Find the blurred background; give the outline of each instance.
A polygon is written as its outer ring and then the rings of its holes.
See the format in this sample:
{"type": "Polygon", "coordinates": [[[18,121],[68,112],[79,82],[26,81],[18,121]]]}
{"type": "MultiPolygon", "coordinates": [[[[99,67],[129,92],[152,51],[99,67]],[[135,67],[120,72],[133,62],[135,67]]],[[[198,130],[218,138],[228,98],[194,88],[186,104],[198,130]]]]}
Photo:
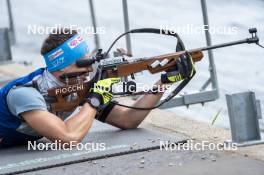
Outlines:
{"type": "MultiPolygon", "coordinates": [[[[184,107],[180,107],[169,109],[178,116],[191,118],[205,122],[210,123],[215,115],[220,111],[220,113],[215,123],[218,126],[229,128],[229,123],[227,109],[225,99],[225,94],[251,90],[255,92],[258,99],[260,98],[262,105],[264,100],[264,90],[263,85],[264,75],[263,71],[264,67],[263,50],[257,46],[244,44],[242,45],[213,50],[217,72],[220,93],[220,97],[217,101],[206,103],[203,107],[201,104],[193,105],[188,108],[184,107]]],[[[41,45],[47,34],[28,34],[28,26],[54,26],[59,23],[62,26],[76,25],[80,27],[92,26],[91,15],[88,0],[47,0],[43,1],[37,0],[11,0],[12,9],[15,29],[16,43],[12,47],[13,60],[17,62],[21,62],[25,61],[32,64],[36,68],[45,65],[40,52],[41,45]]],[[[127,0],[130,26],[130,29],[146,27],[151,27],[160,28],[160,26],[183,27],[190,25],[201,27],[203,25],[203,21],[200,1],[194,0],[183,1],[173,0],[132,0],[127,0]]],[[[208,15],[210,26],[234,27],[238,28],[236,34],[224,34],[218,33],[212,34],[212,44],[214,44],[242,39],[249,37],[248,28],[253,27],[258,28],[258,35],[263,45],[264,41],[264,0],[224,0],[220,1],[216,0],[211,0],[207,2],[208,15]]],[[[109,46],[118,35],[124,32],[124,25],[122,5],[122,0],[102,0],[94,2],[97,25],[106,31],[99,34],[102,49],[107,49],[109,46]]],[[[173,52],[175,47],[175,39],[156,35],[145,34],[147,35],[138,34],[131,36],[133,56],[147,56],[163,54],[173,52]]],[[[201,62],[197,63],[197,75],[184,91],[197,91],[209,77],[207,53],[201,62]]],[[[187,49],[206,46],[206,42],[204,33],[183,33],[179,31],[187,49]]],[[[0,27],[8,27],[8,15],[6,0],[0,0],[0,27]]],[[[154,83],[159,77],[159,75],[150,75],[145,72],[145,76],[137,76],[138,82],[142,82],[150,84],[154,83]]],[[[91,33],[84,36],[88,42],[91,51],[95,48],[94,39],[94,34],[91,33]]],[[[121,47],[125,48],[125,41],[123,38],[117,45],[121,47]]],[[[262,118],[261,126],[262,132],[264,129],[264,123],[262,118]]]]}

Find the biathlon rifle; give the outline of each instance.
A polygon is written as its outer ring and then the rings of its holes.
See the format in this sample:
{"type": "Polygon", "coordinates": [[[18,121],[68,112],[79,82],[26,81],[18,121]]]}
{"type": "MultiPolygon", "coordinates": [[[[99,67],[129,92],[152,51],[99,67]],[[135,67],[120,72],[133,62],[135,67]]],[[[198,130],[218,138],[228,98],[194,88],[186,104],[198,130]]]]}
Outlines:
{"type": "MultiPolygon", "coordinates": [[[[96,77],[86,83],[79,77],[86,73],[84,71],[68,73],[61,76],[66,85],[62,87],[54,88],[48,90],[48,97],[52,100],[50,108],[53,113],[71,111],[82,104],[89,93],[89,90],[93,83],[101,79],[116,77],[123,77],[124,84],[128,86],[134,86],[132,87],[123,89],[134,89],[132,90],[114,94],[115,95],[140,95],[146,93],[155,93],[151,91],[145,92],[136,92],[136,87],[134,81],[127,81],[127,77],[130,76],[134,80],[134,73],[141,72],[147,70],[152,74],[163,72],[163,71],[168,72],[177,70],[176,62],[184,53],[188,52],[191,56],[194,62],[200,61],[203,57],[203,51],[247,43],[248,44],[254,43],[262,47],[259,43],[259,39],[257,35],[257,28],[252,28],[248,30],[252,37],[241,40],[194,49],[186,50],[182,41],[178,34],[172,31],[149,28],[145,28],[141,29],[134,29],[122,34],[112,43],[107,52],[103,53],[101,49],[99,49],[96,55],[91,58],[77,61],[76,65],[81,68],[90,66],[96,63],[98,63],[96,77]],[[111,49],[118,40],[129,33],[152,33],[177,37],[176,52],[158,56],[134,58],[125,56],[124,52],[121,57],[107,58],[111,49]],[[74,93],[76,97],[69,101],[66,97],[74,93]]],[[[158,107],[170,100],[180,92],[192,78],[191,77],[184,80],[162,101],[157,106],[150,108],[140,108],[118,104],[118,105],[140,110],[150,110],[158,107]]],[[[166,77],[166,73],[160,77],[166,77]]]]}

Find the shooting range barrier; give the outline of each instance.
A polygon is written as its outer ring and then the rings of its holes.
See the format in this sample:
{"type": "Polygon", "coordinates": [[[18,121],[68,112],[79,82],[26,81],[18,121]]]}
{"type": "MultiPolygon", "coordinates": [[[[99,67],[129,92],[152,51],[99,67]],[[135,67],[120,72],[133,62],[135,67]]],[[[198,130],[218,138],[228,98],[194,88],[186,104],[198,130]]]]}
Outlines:
{"type": "MultiPolygon", "coordinates": [[[[233,94],[228,94],[226,95],[227,105],[229,117],[232,136],[232,140],[231,142],[235,143],[239,146],[246,146],[264,143],[264,140],[261,140],[261,136],[259,126],[259,120],[262,118],[261,113],[261,109],[260,100],[257,100],[254,92],[248,91],[250,92],[245,92],[233,94]]],[[[231,141],[226,141],[229,142],[231,141]]]]}
{"type": "Polygon", "coordinates": [[[6,62],[12,60],[11,50],[10,46],[9,33],[9,29],[7,28],[0,28],[0,61],[1,63],[6,62]]]}
{"type": "Polygon", "coordinates": [[[14,45],[15,43],[15,37],[14,26],[12,13],[12,9],[10,0],[6,0],[7,9],[8,17],[9,27],[7,28],[0,28],[0,64],[2,64],[12,60],[11,45],[14,45]]]}
{"type": "Polygon", "coordinates": [[[8,17],[9,21],[8,19],[9,24],[8,33],[11,46],[12,45],[14,45],[16,41],[15,33],[14,28],[13,16],[12,11],[11,0],[6,0],[7,7],[8,17]]]}
{"type": "Polygon", "coordinates": [[[0,150],[1,159],[0,164],[0,174],[7,174],[27,172],[61,166],[93,160],[122,155],[145,151],[149,150],[160,149],[160,141],[168,142],[176,144],[179,143],[185,143],[187,139],[179,135],[169,135],[162,133],[158,132],[141,128],[133,130],[121,130],[106,124],[96,121],[95,121],[91,130],[85,138],[82,143],[105,143],[105,150],[100,150],[98,149],[93,151],[85,150],[51,150],[37,151],[27,150],[27,146],[18,147],[0,150]]]}

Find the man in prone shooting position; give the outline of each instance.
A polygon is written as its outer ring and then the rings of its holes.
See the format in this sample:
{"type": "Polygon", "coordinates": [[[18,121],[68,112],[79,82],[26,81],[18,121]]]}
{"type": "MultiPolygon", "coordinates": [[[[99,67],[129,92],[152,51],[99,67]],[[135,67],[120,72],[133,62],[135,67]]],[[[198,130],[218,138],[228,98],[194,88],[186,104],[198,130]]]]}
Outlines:
{"type": "MultiPolygon", "coordinates": [[[[25,76],[12,81],[0,89],[0,147],[7,147],[16,145],[27,144],[28,141],[33,141],[45,137],[52,141],[59,141],[62,143],[79,143],[85,137],[92,125],[94,119],[101,121],[122,129],[128,129],[137,128],[144,119],[149,114],[150,110],[137,110],[123,107],[111,102],[112,96],[111,92],[106,92],[101,88],[95,88],[98,86],[108,86],[119,81],[117,78],[104,79],[94,83],[96,86],[90,90],[90,94],[86,97],[86,101],[77,113],[73,114],[71,118],[67,118],[73,113],[69,112],[61,112],[56,115],[50,112],[48,101],[43,94],[47,94],[47,90],[52,88],[65,86],[61,78],[61,75],[72,72],[84,71],[88,72],[92,72],[92,67],[82,68],[76,67],[75,61],[82,59],[89,59],[87,44],[81,36],[74,30],[65,29],[57,29],[57,32],[48,36],[43,43],[40,53],[44,56],[47,67],[39,69],[25,76]],[[95,105],[91,102],[91,98],[98,99],[99,105],[95,105]]],[[[162,91],[157,93],[144,95],[132,105],[135,107],[148,108],[155,106],[159,101],[163,95],[162,91]]],[[[184,79],[183,73],[189,75],[194,68],[192,63],[180,72],[180,78],[170,79],[172,83],[184,79]]],[[[157,81],[156,85],[162,85],[161,81],[157,81]]],[[[85,79],[86,75],[82,75],[81,78],[85,79]]]]}

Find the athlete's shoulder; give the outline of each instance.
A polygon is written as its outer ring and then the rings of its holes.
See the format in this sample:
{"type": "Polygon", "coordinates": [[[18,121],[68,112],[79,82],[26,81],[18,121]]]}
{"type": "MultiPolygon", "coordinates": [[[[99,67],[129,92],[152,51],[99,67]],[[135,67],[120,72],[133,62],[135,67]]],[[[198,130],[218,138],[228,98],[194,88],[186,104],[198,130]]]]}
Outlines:
{"type": "Polygon", "coordinates": [[[33,110],[37,110],[35,109],[42,110],[47,110],[47,106],[43,96],[34,88],[32,87],[15,87],[10,90],[7,96],[7,103],[8,107],[12,114],[17,116],[23,112],[33,110]]]}
{"type": "Polygon", "coordinates": [[[9,97],[12,96],[23,98],[24,96],[24,98],[33,97],[40,97],[44,98],[43,97],[40,92],[35,89],[36,88],[31,87],[17,86],[19,87],[14,87],[11,89],[10,90],[8,94],[9,97]]]}

